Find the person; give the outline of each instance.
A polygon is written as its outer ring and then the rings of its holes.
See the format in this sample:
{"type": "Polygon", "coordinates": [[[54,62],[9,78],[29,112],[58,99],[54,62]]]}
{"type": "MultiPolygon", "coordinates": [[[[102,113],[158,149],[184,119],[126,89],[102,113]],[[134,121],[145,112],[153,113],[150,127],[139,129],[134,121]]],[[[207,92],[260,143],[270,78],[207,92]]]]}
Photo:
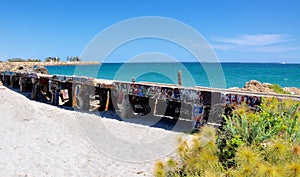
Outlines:
{"type": "Polygon", "coordinates": [[[201,124],[202,117],[203,116],[199,115],[196,117],[195,124],[194,128],[197,129],[198,129],[201,124]]]}
{"type": "Polygon", "coordinates": [[[196,104],[194,104],[193,107],[192,114],[194,122],[194,128],[196,129],[201,125],[203,110],[203,106],[196,104]]]}

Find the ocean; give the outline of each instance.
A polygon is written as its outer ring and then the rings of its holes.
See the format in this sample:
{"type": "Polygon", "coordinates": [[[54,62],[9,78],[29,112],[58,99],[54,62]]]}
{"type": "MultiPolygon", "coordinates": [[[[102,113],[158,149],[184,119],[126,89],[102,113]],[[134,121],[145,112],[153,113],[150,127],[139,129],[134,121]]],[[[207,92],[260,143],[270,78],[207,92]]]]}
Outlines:
{"type": "Polygon", "coordinates": [[[203,64],[197,63],[104,63],[101,65],[88,65],[66,66],[47,66],[49,73],[55,75],[74,75],[91,77],[103,79],[109,79],[132,82],[131,81],[134,76],[135,81],[155,82],[173,84],[177,84],[178,71],[180,70],[182,74],[182,84],[185,86],[197,86],[223,88],[238,87],[243,87],[246,82],[252,80],[257,80],[261,82],[274,83],[278,84],[283,87],[296,87],[300,88],[300,64],[261,63],[201,63],[203,64]]]}

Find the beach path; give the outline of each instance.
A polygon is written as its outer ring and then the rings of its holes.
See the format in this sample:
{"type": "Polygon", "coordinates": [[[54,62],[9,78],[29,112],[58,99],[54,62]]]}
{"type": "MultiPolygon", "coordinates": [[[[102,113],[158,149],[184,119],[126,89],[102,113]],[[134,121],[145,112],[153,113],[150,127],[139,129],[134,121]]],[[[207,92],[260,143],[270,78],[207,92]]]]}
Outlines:
{"type": "MultiPolygon", "coordinates": [[[[102,176],[153,176],[154,160],[136,162],[124,161],[122,159],[114,158],[100,151],[82,131],[82,127],[79,126],[76,116],[74,116],[74,111],[64,109],[30,100],[24,96],[9,89],[5,88],[0,90],[0,135],[1,139],[0,144],[0,176],[102,176]]],[[[145,136],[149,137],[164,136],[168,131],[141,125],[133,125],[127,122],[102,118],[105,123],[105,121],[114,128],[122,127],[121,137],[131,136],[139,141],[144,138],[132,136],[138,130],[145,136]]],[[[90,120],[97,120],[100,118],[94,114],[80,113],[75,113],[84,115],[90,120]]],[[[173,138],[167,138],[170,140],[164,140],[164,143],[174,145],[175,139],[177,133],[172,132],[173,138]]]]}

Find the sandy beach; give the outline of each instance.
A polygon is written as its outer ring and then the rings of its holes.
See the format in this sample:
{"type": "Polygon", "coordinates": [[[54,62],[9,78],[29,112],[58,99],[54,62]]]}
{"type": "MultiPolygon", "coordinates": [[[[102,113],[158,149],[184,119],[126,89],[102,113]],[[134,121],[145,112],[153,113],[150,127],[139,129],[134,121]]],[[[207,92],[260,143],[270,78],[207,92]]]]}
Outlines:
{"type": "Polygon", "coordinates": [[[33,101],[18,93],[2,86],[0,90],[0,166],[1,172],[0,176],[110,176],[153,176],[153,170],[155,161],[173,153],[177,143],[176,139],[181,133],[155,128],[145,125],[110,119],[94,114],[73,111],[33,101]]]}

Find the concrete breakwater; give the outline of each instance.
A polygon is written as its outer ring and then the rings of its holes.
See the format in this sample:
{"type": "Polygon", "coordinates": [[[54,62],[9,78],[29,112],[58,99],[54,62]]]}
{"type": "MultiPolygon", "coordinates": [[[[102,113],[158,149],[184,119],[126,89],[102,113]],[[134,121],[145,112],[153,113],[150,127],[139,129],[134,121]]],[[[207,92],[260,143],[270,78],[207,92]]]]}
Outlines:
{"type": "Polygon", "coordinates": [[[184,119],[193,122],[192,126],[196,128],[202,124],[222,125],[222,114],[226,112],[226,108],[245,104],[254,109],[259,105],[264,97],[275,97],[279,99],[284,99],[288,98],[300,101],[300,96],[279,94],[261,93],[223,89],[219,89],[200,87],[185,87],[177,85],[142,82],[128,82],[90,78],[86,77],[53,75],[25,72],[18,72],[4,71],[0,73],[0,78],[4,85],[18,89],[22,92],[29,92],[31,99],[55,105],[63,105],[86,111],[102,111],[115,110],[121,118],[133,118],[139,116],[150,118],[154,116],[168,117],[174,119],[184,119]]]}

